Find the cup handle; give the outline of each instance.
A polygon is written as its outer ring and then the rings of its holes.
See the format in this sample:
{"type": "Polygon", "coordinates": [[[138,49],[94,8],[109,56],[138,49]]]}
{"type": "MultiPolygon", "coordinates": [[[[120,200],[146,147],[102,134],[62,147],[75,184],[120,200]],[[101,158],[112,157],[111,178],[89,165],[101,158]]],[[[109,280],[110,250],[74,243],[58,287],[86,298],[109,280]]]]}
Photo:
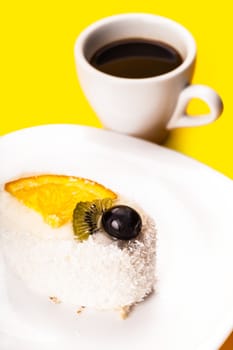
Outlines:
{"type": "Polygon", "coordinates": [[[182,127],[186,127],[199,126],[203,125],[208,124],[216,120],[221,114],[223,110],[223,103],[219,95],[211,88],[207,86],[203,85],[189,85],[182,91],[180,95],[174,112],[170,120],[167,125],[167,129],[170,129],[182,127]],[[210,113],[206,114],[191,116],[186,113],[186,109],[189,102],[194,98],[198,98],[204,101],[208,105],[210,109],[210,113]]]}

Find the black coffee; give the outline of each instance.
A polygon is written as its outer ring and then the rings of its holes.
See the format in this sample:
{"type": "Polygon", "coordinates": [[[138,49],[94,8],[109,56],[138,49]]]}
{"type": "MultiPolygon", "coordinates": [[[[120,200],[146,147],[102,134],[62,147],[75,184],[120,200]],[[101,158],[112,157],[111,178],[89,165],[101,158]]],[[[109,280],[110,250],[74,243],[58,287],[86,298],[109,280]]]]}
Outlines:
{"type": "Polygon", "coordinates": [[[173,70],[182,63],[181,55],[172,47],[162,42],[136,38],[134,39],[127,39],[113,42],[97,50],[90,60],[91,65],[97,69],[105,73],[119,77],[128,78],[145,78],[152,77],[164,74],[173,70]]]}

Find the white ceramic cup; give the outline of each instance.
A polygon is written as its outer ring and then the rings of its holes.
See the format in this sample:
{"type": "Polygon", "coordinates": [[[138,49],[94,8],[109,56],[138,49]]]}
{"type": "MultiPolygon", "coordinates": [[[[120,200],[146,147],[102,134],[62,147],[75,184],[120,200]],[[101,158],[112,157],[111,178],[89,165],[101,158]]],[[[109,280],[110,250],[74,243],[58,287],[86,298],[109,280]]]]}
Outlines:
{"type": "Polygon", "coordinates": [[[105,128],[156,142],[162,142],[170,129],[181,127],[199,126],[213,122],[220,116],[223,109],[223,102],[217,93],[209,87],[204,85],[190,85],[194,70],[196,55],[196,45],[192,36],[184,27],[170,19],[150,14],[136,13],[129,13],[112,16],[99,20],[85,29],[77,39],[75,46],[75,58],[78,76],[82,88],[90,104],[102,122],[105,128]],[[175,48],[181,55],[183,60],[182,64],[170,72],[155,77],[135,79],[123,78],[103,73],[92,66],[89,62],[94,53],[103,46],[114,41],[129,38],[145,38],[164,42],[175,48]],[[196,116],[188,116],[186,112],[188,103],[194,98],[202,99],[209,107],[210,113],[196,116]]]}

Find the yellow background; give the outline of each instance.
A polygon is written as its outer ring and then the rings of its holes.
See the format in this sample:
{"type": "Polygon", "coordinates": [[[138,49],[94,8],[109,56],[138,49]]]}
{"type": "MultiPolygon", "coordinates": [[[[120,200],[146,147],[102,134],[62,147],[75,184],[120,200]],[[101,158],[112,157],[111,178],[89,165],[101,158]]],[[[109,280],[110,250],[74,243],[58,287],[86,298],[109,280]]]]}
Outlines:
{"type": "MultiPolygon", "coordinates": [[[[193,1],[173,0],[157,0],[77,1],[53,1],[46,0],[34,1],[22,1],[2,1],[0,7],[0,34],[1,38],[0,73],[0,134],[4,134],[13,130],[35,125],[50,123],[76,123],[97,126],[101,126],[97,118],[85,99],[78,84],[75,71],[73,52],[74,41],[82,29],[97,19],[110,15],[125,12],[147,12],[167,16],[181,23],[189,29],[196,39],[198,47],[198,57],[194,79],[196,83],[208,84],[217,90],[224,100],[225,110],[220,119],[211,125],[197,128],[174,130],[165,145],[201,161],[233,178],[233,164],[232,160],[233,138],[233,119],[232,58],[231,54],[232,36],[232,13],[229,0],[222,0],[217,3],[212,0],[197,0],[193,1]]],[[[222,350],[233,350],[233,341],[231,338],[222,350]]],[[[192,107],[192,112],[196,112],[203,107],[196,104],[192,107]]]]}
{"type": "MultiPolygon", "coordinates": [[[[231,54],[232,32],[232,13],[229,0],[222,0],[218,3],[212,0],[197,0],[193,1],[181,0],[151,0],[83,1],[56,1],[46,0],[34,1],[1,1],[0,10],[1,59],[0,70],[1,92],[0,105],[0,135],[13,130],[34,125],[49,123],[77,123],[89,125],[100,126],[100,123],[86,101],[78,84],[75,71],[73,52],[74,41],[82,29],[92,22],[102,17],[117,13],[137,11],[154,13],[172,18],[187,27],[193,34],[196,39],[198,47],[198,57],[194,81],[199,83],[208,84],[217,90],[224,100],[225,110],[220,119],[211,125],[196,128],[177,130],[173,131],[165,145],[197,159],[233,178],[233,164],[231,154],[233,147],[233,95],[231,83],[232,73],[232,58],[231,54]]],[[[196,111],[200,108],[195,105],[193,109],[196,111]]]]}

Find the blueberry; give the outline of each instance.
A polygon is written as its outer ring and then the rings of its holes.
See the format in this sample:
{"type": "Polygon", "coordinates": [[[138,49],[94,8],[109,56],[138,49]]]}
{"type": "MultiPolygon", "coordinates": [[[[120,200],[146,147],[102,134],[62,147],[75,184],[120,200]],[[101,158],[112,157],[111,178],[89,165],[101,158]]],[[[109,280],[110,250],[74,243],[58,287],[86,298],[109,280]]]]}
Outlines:
{"type": "Polygon", "coordinates": [[[105,211],[102,216],[102,225],[105,231],[110,235],[121,240],[129,240],[134,238],[140,233],[142,225],[142,221],[140,216],[135,210],[128,206],[123,205],[119,205],[111,208],[105,211]]]}

